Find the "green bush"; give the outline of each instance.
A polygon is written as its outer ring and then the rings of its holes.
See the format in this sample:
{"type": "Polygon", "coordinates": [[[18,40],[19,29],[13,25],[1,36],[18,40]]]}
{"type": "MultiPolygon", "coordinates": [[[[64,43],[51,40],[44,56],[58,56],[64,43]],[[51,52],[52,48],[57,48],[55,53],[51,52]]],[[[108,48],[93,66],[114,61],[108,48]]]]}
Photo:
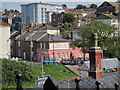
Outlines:
{"type": "MultiPolygon", "coordinates": [[[[36,85],[35,81],[35,79],[36,81],[38,76],[42,76],[41,71],[42,73],[42,66],[40,65],[32,65],[32,66],[26,63],[22,62],[18,62],[5,59],[0,59],[2,62],[2,87],[5,88],[16,88],[16,73],[18,72],[22,74],[22,86],[25,87],[36,85]]],[[[45,73],[44,75],[51,75],[57,82],[58,80],[58,82],[67,78],[78,76],[67,69],[62,65],[44,65],[44,69],[45,73]]]]}
{"type": "Polygon", "coordinates": [[[22,62],[18,62],[5,59],[1,59],[2,61],[2,86],[5,87],[9,86],[10,85],[16,85],[16,74],[17,72],[22,74],[22,82],[27,82],[25,83],[29,82],[33,82],[31,81],[35,80],[36,77],[35,77],[33,73],[34,73],[32,67],[31,66],[27,64],[22,62]]]}

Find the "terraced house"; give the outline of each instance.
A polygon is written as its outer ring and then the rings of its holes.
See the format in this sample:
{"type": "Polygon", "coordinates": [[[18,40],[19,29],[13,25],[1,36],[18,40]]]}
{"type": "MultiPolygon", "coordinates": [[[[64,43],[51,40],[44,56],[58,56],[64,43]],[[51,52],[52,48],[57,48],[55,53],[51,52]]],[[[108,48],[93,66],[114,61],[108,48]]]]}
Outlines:
{"type": "MultiPolygon", "coordinates": [[[[25,33],[16,39],[16,49],[15,54],[16,54],[15,56],[25,60],[32,60],[30,59],[37,61],[41,61],[42,59],[52,58],[56,58],[59,62],[63,59],[70,59],[72,54],[72,56],[76,57],[75,58],[79,57],[83,57],[83,54],[80,48],[76,48],[74,49],[70,48],[69,43],[72,41],[70,40],[64,39],[47,33],[43,32],[27,32],[25,33]],[[44,58],[42,56],[43,53],[47,53],[44,56],[44,58]]],[[[88,57],[88,54],[86,54],[86,57],[88,57]]]]}

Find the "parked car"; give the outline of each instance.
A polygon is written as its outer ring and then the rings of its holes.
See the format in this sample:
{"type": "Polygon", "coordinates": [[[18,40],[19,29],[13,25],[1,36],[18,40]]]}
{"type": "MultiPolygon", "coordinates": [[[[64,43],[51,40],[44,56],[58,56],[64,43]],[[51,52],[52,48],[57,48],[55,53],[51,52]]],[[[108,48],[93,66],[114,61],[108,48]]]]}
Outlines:
{"type": "Polygon", "coordinates": [[[82,60],[87,61],[89,61],[89,58],[82,58],[78,57],[77,60],[81,60],[82,62],[82,60]]]}
{"type": "Polygon", "coordinates": [[[74,60],[70,59],[64,59],[60,61],[63,65],[75,65],[76,63],[74,60]]]}
{"type": "Polygon", "coordinates": [[[54,58],[48,58],[50,59],[43,60],[43,64],[58,64],[58,61],[54,58]]]}
{"type": "Polygon", "coordinates": [[[63,65],[68,65],[70,61],[69,59],[64,59],[60,61],[63,65]]]}

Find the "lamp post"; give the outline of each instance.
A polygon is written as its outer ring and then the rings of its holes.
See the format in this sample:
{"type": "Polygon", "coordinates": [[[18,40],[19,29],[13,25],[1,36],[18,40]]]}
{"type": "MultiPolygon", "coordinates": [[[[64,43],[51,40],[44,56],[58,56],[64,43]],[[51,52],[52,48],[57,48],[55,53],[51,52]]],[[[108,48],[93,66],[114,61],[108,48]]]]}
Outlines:
{"type": "Polygon", "coordinates": [[[116,90],[120,89],[119,88],[119,84],[117,82],[115,85],[114,83],[115,89],[116,90]]]}
{"type": "Polygon", "coordinates": [[[31,57],[30,55],[31,66],[32,64],[32,58],[33,57],[32,48],[33,47],[32,36],[34,35],[30,34],[30,53],[31,57]]]}
{"type": "Polygon", "coordinates": [[[76,86],[76,90],[79,90],[79,83],[80,79],[78,78],[75,79],[76,86]]]}
{"type": "Polygon", "coordinates": [[[53,47],[53,59],[54,57],[54,38],[53,40],[54,35],[52,35],[53,47]]]}
{"type": "Polygon", "coordinates": [[[99,87],[100,83],[101,82],[97,81],[95,83],[97,87],[96,90],[100,90],[99,87]]]}
{"type": "Polygon", "coordinates": [[[42,54],[41,52],[41,57],[42,61],[41,59],[42,63],[42,78],[43,76],[45,72],[44,73],[43,61],[44,56],[46,53],[47,52],[43,52],[42,54]]]}
{"type": "Polygon", "coordinates": [[[23,90],[22,86],[20,78],[21,80],[22,76],[20,73],[17,73],[16,76],[17,81],[17,85],[16,90],[23,90]]]}
{"type": "Polygon", "coordinates": [[[42,74],[41,72],[42,76],[45,74],[44,69],[43,61],[44,55],[49,54],[49,52],[47,53],[48,52],[44,52],[40,54],[42,55],[41,56],[42,68],[42,74]]]}

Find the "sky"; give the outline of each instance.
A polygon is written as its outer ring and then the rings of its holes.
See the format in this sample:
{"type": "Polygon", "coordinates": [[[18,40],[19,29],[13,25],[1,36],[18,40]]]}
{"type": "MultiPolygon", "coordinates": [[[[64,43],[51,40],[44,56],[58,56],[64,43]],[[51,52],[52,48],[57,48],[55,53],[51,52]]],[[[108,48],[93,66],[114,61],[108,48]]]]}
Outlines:
{"type": "Polygon", "coordinates": [[[110,1],[115,2],[118,0],[1,0],[2,3],[0,3],[0,9],[2,6],[3,10],[6,9],[10,9],[8,10],[12,9],[15,10],[15,9],[19,11],[21,11],[21,9],[20,5],[23,4],[29,3],[40,2],[51,3],[60,5],[65,4],[69,7],[67,8],[74,8],[79,4],[85,5],[89,5],[95,3],[93,4],[98,4],[98,7],[102,2],[106,1],[110,1]]]}
{"type": "Polygon", "coordinates": [[[110,1],[114,2],[118,0],[1,0],[1,2],[99,2],[110,1]]]}

